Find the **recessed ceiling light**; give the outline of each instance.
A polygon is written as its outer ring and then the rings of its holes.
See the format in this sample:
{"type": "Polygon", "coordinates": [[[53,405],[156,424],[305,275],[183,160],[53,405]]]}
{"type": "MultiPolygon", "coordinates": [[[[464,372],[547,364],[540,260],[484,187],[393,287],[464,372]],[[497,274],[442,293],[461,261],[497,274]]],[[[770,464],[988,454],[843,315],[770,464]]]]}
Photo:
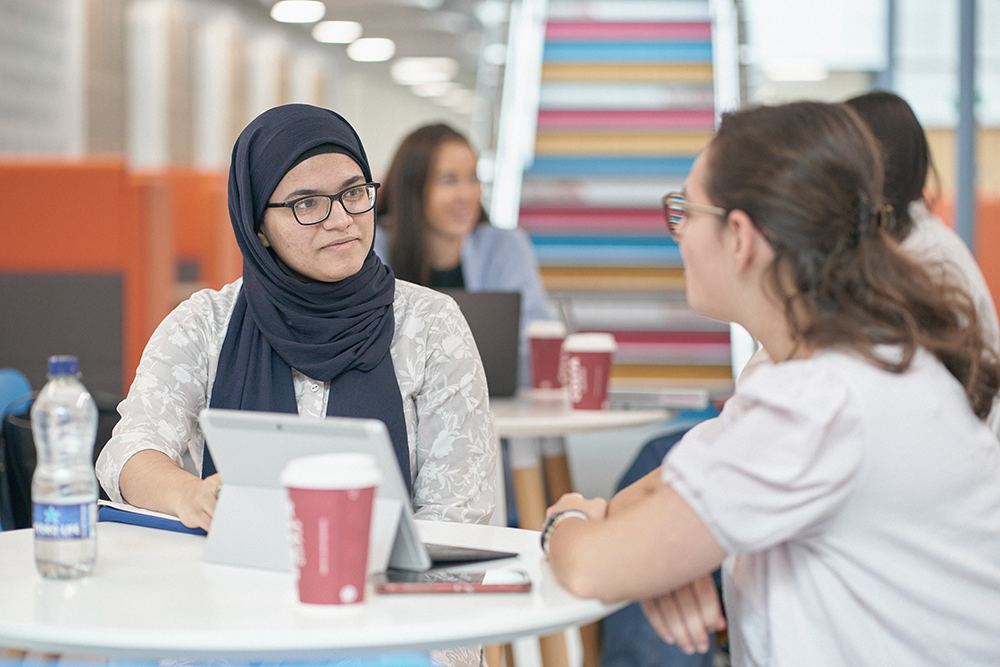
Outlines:
{"type": "Polygon", "coordinates": [[[312,32],[313,39],[319,42],[326,43],[330,43],[349,44],[361,37],[363,30],[361,24],[353,21],[321,21],[314,26],[312,32]]]}
{"type": "Polygon", "coordinates": [[[395,44],[391,39],[385,38],[362,38],[355,41],[348,46],[346,51],[348,56],[353,60],[359,62],[383,62],[391,59],[395,52],[395,44]]]}
{"type": "Polygon", "coordinates": [[[313,23],[322,19],[325,14],[326,8],[324,2],[317,0],[281,0],[272,6],[270,17],[278,22],[291,23],[313,23]]]}
{"type": "Polygon", "coordinates": [[[452,58],[444,57],[409,57],[397,59],[391,67],[391,74],[394,81],[401,85],[413,85],[433,81],[449,81],[458,73],[458,62],[452,58]]]}

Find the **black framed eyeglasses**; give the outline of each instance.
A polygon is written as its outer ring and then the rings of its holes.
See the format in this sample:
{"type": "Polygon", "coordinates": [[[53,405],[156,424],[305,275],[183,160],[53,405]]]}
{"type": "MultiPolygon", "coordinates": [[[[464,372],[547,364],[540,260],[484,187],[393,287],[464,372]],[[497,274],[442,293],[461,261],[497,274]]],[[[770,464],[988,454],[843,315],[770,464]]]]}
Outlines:
{"type": "Polygon", "coordinates": [[[377,182],[369,182],[352,186],[338,193],[331,195],[310,195],[298,198],[288,202],[280,203],[268,203],[265,208],[290,208],[297,222],[301,225],[306,226],[318,224],[327,219],[331,213],[333,202],[338,200],[347,214],[356,215],[365,213],[375,208],[376,192],[381,184],[377,182]]]}

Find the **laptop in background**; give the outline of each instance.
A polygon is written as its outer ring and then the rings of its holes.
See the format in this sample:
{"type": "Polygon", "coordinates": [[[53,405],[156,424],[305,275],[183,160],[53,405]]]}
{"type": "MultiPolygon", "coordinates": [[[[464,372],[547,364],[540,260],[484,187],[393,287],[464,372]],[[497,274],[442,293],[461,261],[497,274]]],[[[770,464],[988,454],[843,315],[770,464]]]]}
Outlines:
{"type": "Polygon", "coordinates": [[[288,414],[206,408],[199,414],[199,420],[223,482],[203,557],[208,562],[283,571],[291,571],[288,499],[279,477],[288,460],[307,455],[341,452],[364,452],[374,455],[384,478],[376,491],[369,556],[369,571],[374,572],[390,568],[424,572],[434,565],[454,564],[512,557],[515,553],[421,543],[413,517],[411,502],[385,425],[380,420],[345,418],[311,418],[288,414]]]}
{"type": "Polygon", "coordinates": [[[473,292],[457,289],[442,289],[441,291],[454,298],[468,323],[481,356],[487,379],[489,396],[495,398],[510,397],[515,395],[517,388],[517,377],[519,365],[520,308],[521,296],[519,292],[499,292],[495,291],[473,292]]]}

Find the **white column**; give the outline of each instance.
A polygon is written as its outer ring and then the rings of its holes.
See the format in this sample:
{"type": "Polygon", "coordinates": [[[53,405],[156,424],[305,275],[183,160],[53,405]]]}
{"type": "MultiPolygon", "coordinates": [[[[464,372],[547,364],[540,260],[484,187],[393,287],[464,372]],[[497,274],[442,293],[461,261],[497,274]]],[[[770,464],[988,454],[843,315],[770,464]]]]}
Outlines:
{"type": "Polygon", "coordinates": [[[133,167],[141,169],[161,169],[169,164],[169,132],[168,115],[170,106],[168,97],[170,64],[169,33],[175,7],[173,0],[137,0],[129,6],[126,23],[127,29],[126,57],[127,69],[127,157],[133,167]]]}
{"type": "Polygon", "coordinates": [[[266,110],[284,103],[284,88],[285,82],[283,69],[286,56],[286,46],[280,34],[266,33],[252,39],[248,47],[247,102],[249,117],[253,118],[266,110]]]}
{"type": "Polygon", "coordinates": [[[242,65],[236,61],[237,46],[240,35],[240,26],[236,16],[227,11],[209,19],[202,24],[195,35],[194,78],[195,93],[194,98],[194,159],[196,167],[206,170],[227,169],[233,145],[235,140],[233,124],[237,68],[242,65]]]}

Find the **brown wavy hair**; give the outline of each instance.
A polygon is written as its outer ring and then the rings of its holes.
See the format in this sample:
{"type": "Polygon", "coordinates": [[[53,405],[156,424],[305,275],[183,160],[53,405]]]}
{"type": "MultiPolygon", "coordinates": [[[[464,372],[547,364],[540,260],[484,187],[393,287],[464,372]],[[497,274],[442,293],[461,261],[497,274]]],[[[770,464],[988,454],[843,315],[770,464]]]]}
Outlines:
{"type": "Polygon", "coordinates": [[[883,194],[886,202],[893,210],[893,223],[889,230],[895,238],[901,241],[907,237],[913,226],[907,206],[912,202],[924,199],[924,189],[930,174],[937,188],[940,180],[932,160],[926,135],[910,105],[902,98],[888,91],[871,91],[844,101],[861,117],[878,142],[883,160],[884,174],[883,194]]]}
{"type": "Polygon", "coordinates": [[[988,414],[1000,384],[1000,364],[995,353],[985,345],[972,299],[961,288],[943,283],[905,253],[884,227],[882,186],[883,174],[878,144],[860,117],[846,105],[814,102],[800,102],[777,106],[762,106],[724,115],[717,134],[708,148],[708,192],[713,203],[727,210],[743,210],[768,240],[776,253],[765,287],[782,299],[793,340],[810,348],[849,347],[877,366],[896,373],[908,369],[918,346],[932,352],[963,385],[972,409],[981,419],[988,414]],[[902,355],[880,356],[878,345],[897,346],[902,355]]]}
{"type": "MultiPolygon", "coordinates": [[[[403,139],[393,159],[380,191],[377,206],[378,218],[391,237],[390,264],[396,277],[429,287],[431,269],[426,255],[425,242],[427,223],[425,208],[425,194],[432,164],[441,145],[448,142],[456,142],[471,147],[469,140],[462,134],[446,124],[440,123],[420,127],[403,139]]],[[[488,221],[485,209],[480,205],[479,225],[488,221]]]]}

